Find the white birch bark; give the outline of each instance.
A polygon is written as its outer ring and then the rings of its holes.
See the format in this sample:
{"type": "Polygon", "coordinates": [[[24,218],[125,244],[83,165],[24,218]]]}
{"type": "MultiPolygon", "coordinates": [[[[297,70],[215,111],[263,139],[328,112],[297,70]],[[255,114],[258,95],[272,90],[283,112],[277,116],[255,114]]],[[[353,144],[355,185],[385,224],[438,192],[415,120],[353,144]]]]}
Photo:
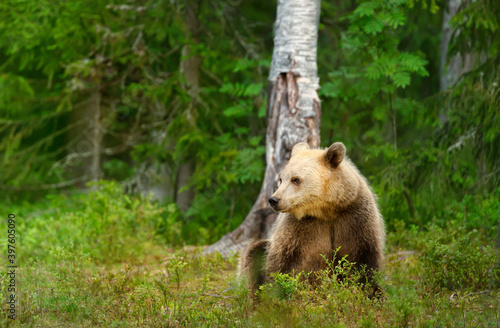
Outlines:
{"type": "Polygon", "coordinates": [[[275,28],[274,48],[269,78],[267,114],[266,151],[266,169],[262,188],[250,212],[240,226],[235,230],[227,234],[216,243],[206,249],[204,253],[220,252],[223,256],[227,256],[242,249],[252,238],[265,238],[277,215],[269,206],[268,199],[272,193],[279,173],[287,163],[292,147],[299,142],[308,142],[311,147],[318,147],[320,143],[319,134],[321,109],[318,95],[319,81],[317,74],[317,43],[320,8],[320,0],[279,0],[275,28]]]}

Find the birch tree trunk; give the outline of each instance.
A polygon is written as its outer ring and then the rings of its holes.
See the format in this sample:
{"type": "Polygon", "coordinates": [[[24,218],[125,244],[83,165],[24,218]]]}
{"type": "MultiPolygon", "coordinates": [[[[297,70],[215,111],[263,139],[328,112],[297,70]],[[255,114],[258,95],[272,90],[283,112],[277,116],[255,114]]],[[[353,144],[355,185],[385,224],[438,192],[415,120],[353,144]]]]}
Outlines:
{"type": "Polygon", "coordinates": [[[269,206],[268,199],[273,192],[276,184],[278,175],[289,160],[291,151],[295,143],[306,142],[312,147],[320,147],[320,138],[319,134],[321,113],[320,102],[317,92],[319,88],[319,79],[317,75],[317,41],[320,10],[320,0],[279,0],[275,25],[274,47],[269,79],[267,113],[266,152],[266,167],[264,181],[259,194],[250,212],[238,228],[222,237],[219,241],[206,249],[204,253],[219,252],[225,257],[244,248],[249,240],[256,238],[266,238],[277,215],[269,206]]]}

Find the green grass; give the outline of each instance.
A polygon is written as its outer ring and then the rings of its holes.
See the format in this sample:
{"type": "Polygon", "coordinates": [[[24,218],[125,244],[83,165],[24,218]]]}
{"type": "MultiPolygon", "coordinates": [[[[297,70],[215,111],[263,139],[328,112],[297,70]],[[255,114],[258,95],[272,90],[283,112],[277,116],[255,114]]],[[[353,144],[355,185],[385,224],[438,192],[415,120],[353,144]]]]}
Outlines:
{"type": "Polygon", "coordinates": [[[246,327],[293,326],[322,327],[328,326],[349,327],[403,327],[407,326],[426,327],[499,327],[500,293],[496,290],[477,291],[437,289],[427,285],[421,277],[425,270],[419,254],[389,255],[381,280],[386,295],[381,300],[369,299],[357,284],[347,283],[342,284],[326,279],[315,288],[297,281],[286,297],[278,297],[263,288],[259,302],[251,302],[247,291],[235,280],[236,256],[226,260],[217,255],[201,256],[201,247],[186,247],[181,249],[163,249],[165,256],[149,255],[141,259],[134,259],[128,263],[100,266],[84,255],[70,257],[63,253],[54,259],[57,265],[34,260],[24,264],[19,271],[19,284],[21,304],[16,321],[2,318],[1,326],[46,327],[59,326],[72,327],[156,327],[219,326],[223,327],[242,326],[246,327]]]}
{"type": "MultiPolygon", "coordinates": [[[[58,195],[37,204],[13,206],[11,212],[16,212],[18,244],[17,295],[17,319],[9,320],[5,310],[0,318],[0,327],[276,327],[500,327],[500,258],[492,237],[497,234],[494,226],[486,231],[466,228],[452,219],[443,227],[429,226],[424,229],[399,224],[388,235],[386,263],[378,278],[385,295],[379,299],[371,299],[356,282],[356,277],[338,282],[326,274],[320,276],[318,285],[312,286],[292,276],[275,274],[276,285],[263,285],[256,302],[236,277],[237,255],[225,260],[218,254],[202,256],[203,246],[168,247],[167,243],[178,230],[175,226],[169,231],[168,214],[164,214],[159,206],[145,198],[125,197],[116,184],[102,184],[99,189],[89,194],[70,196],[58,195]]],[[[2,275],[1,299],[6,299],[7,275],[2,275]]],[[[479,220],[482,214],[478,211],[474,216],[479,220]]],[[[2,238],[0,248],[7,249],[2,238]]],[[[6,272],[5,262],[0,269],[6,272]]],[[[340,270],[349,270],[347,265],[340,270]]]]}

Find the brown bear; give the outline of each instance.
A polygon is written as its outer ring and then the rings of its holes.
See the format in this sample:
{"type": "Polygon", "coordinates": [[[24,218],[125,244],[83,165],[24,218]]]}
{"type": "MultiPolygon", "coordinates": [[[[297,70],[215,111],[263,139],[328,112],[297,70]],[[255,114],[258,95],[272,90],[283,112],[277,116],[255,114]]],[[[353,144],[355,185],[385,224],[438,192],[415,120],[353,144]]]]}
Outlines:
{"type": "Polygon", "coordinates": [[[239,265],[239,275],[245,278],[250,290],[255,293],[259,285],[270,281],[270,274],[276,272],[287,273],[304,271],[309,272],[325,269],[328,265],[325,258],[336,263],[346,255],[348,261],[359,267],[365,266],[369,273],[379,269],[384,259],[383,252],[385,240],[385,231],[383,219],[377,207],[376,198],[365,179],[351,161],[345,155],[347,150],[342,142],[335,142],[327,150],[317,149],[311,150],[306,143],[299,143],[293,147],[290,160],[280,175],[278,189],[269,199],[270,206],[279,213],[269,239],[263,240],[254,240],[242,253],[239,265]]]}

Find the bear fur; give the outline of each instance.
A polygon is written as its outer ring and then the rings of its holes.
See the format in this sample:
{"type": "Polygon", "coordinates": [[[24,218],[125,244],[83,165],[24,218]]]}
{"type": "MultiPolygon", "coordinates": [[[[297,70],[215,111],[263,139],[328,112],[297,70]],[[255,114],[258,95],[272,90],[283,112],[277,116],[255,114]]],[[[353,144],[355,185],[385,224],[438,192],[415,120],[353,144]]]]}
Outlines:
{"type": "Polygon", "coordinates": [[[271,280],[270,274],[276,272],[287,273],[304,271],[309,272],[325,269],[328,265],[325,258],[336,263],[347,254],[347,261],[354,262],[357,267],[367,266],[368,272],[379,270],[384,259],[383,252],[385,240],[385,231],[383,219],[377,207],[376,198],[365,179],[354,165],[345,155],[346,149],[343,143],[337,141],[326,150],[318,149],[311,150],[306,143],[300,143],[294,146],[290,159],[280,176],[278,188],[269,200],[272,207],[279,213],[269,239],[263,240],[254,240],[242,253],[239,265],[239,275],[245,279],[250,290],[255,293],[259,286],[271,280]]]}

